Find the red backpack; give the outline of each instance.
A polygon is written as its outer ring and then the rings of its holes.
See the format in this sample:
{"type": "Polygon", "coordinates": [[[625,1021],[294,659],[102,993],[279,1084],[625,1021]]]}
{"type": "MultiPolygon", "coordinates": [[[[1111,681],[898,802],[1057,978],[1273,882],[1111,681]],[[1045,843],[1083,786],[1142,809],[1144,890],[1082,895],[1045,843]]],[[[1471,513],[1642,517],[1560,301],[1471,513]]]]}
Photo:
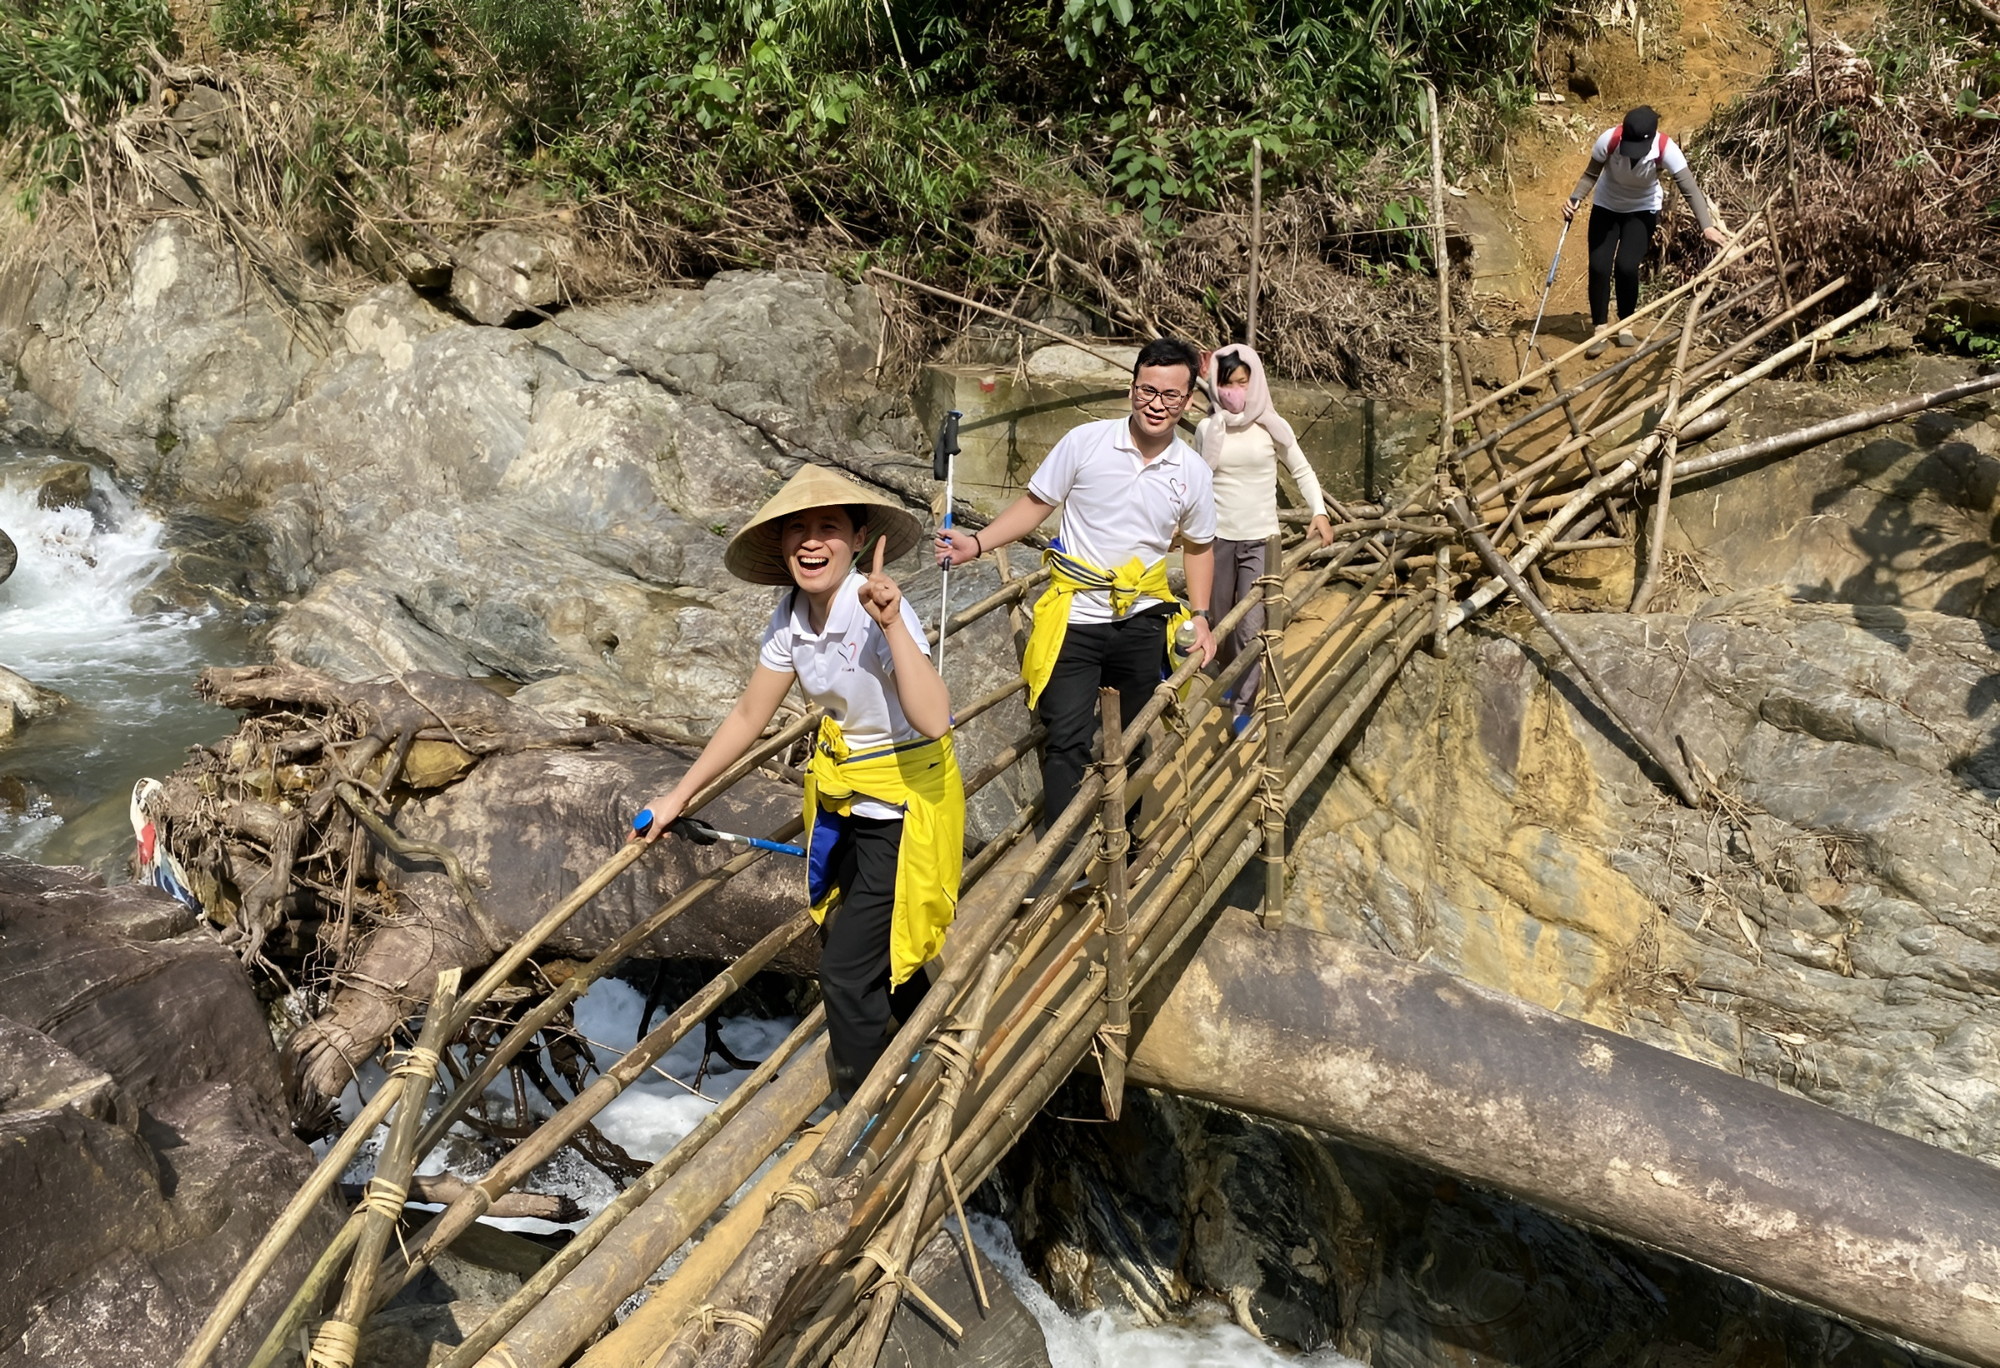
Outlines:
{"type": "MultiPolygon", "coordinates": [[[[1623,124],[1612,127],[1606,155],[1607,160],[1618,151],[1622,138],[1623,124]]],[[[1665,149],[1669,141],[1663,131],[1656,131],[1653,155],[1663,161],[1665,149]]]]}

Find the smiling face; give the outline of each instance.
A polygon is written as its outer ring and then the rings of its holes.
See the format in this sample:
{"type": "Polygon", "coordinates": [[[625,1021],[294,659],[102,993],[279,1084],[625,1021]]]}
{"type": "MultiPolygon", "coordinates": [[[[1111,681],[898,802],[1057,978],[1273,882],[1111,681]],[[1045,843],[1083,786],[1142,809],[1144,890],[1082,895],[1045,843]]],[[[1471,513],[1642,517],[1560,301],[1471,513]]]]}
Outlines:
{"type": "Polygon", "coordinates": [[[1170,434],[1191,397],[1193,378],[1187,365],[1171,364],[1160,366],[1142,366],[1137,370],[1131,391],[1134,425],[1149,438],[1164,438],[1170,434]]]}
{"type": "Polygon", "coordinates": [[[823,506],[787,516],[780,527],[780,551],[788,571],[800,589],[810,595],[828,595],[846,580],[865,528],[857,528],[844,506],[823,506]]]}

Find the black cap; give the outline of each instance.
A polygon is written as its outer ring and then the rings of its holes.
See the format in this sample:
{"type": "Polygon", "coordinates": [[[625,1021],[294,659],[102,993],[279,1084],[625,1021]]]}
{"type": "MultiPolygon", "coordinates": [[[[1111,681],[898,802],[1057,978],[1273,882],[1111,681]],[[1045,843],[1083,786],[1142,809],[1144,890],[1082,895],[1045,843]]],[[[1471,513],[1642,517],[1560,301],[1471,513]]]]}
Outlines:
{"type": "Polygon", "coordinates": [[[1657,113],[1649,106],[1642,105],[1629,111],[1623,121],[1620,148],[1631,160],[1639,160],[1650,150],[1651,144],[1658,131],[1659,121],[1657,113]]]}

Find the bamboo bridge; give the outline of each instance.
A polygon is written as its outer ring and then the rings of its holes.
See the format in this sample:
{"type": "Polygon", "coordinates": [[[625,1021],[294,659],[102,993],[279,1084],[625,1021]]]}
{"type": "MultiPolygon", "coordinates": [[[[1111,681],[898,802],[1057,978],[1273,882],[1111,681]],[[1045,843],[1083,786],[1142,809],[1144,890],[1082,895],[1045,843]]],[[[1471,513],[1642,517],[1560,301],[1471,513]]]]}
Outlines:
{"type": "MultiPolygon", "coordinates": [[[[1096,1067],[1107,1114],[1116,1117],[1134,1056],[1134,1001],[1167,1002],[1182,974],[1222,975],[1223,940],[1204,948],[1218,900],[1247,867],[1263,871],[1260,925],[1235,914],[1234,934],[1282,946],[1287,819],[1416,650],[1449,651],[1452,633],[1507,594],[1527,607],[1681,803],[1710,803],[1709,779],[1610,693],[1546,607],[1537,562],[1588,546],[1644,547],[1635,609],[1653,594],[1674,484],[1743,462],[1765,460],[2000,386],[1998,375],[1796,432],[1694,457],[1681,449],[1716,429],[1723,403],[1869,315],[1874,297],[1806,331],[1799,323],[1846,287],[1843,279],[1799,300],[1754,218],[1734,246],[1643,310],[1644,344],[1587,376],[1573,347],[1504,388],[1453,404],[1470,370],[1443,327],[1444,430],[1468,437],[1402,505],[1338,508],[1335,543],[1275,541],[1256,591],[1215,627],[1220,637],[1259,602],[1268,612],[1260,644],[1215,678],[1184,664],[1126,728],[1110,697],[1098,766],[1038,841],[1031,807],[967,861],[958,915],[928,997],[845,1107],[802,1132],[829,1096],[822,1013],[815,1009],[705,1120],[599,1213],[444,1361],[452,1368],[870,1366],[901,1299],[929,1302],[909,1273],[914,1258],[1077,1067],[1096,1067]],[[1267,668],[1256,725],[1235,737],[1220,698],[1254,661],[1267,668]],[[599,1337],[613,1313],[704,1227],[701,1243],[625,1322],[599,1337]],[[743,1197],[734,1196],[775,1155],[779,1160],[743,1197]],[[1783,329],[1765,359],[1737,366],[1783,329]]],[[[351,1218],[265,1338],[252,1364],[351,1365],[368,1316],[811,925],[802,910],[688,1000],[439,1213],[397,1240],[413,1171],[544,1026],[646,939],[766,855],[746,852],[692,883],[477,1050],[453,1042],[553,933],[651,847],[631,844],[586,879],[467,987],[442,974],[420,1033],[229,1288],[180,1368],[205,1368],[281,1248],[385,1121],[377,1172],[351,1218]],[[426,1110],[442,1061],[452,1064],[444,1102],[426,1110]]],[[[1434,1078],[1395,1115],[1396,1134],[1426,1161],[1748,1277],[1975,1363],[2000,1362],[2000,1251],[1968,1227],[1961,1249],[1915,1246],[1890,1214],[1761,1232],[1714,1214],[1730,1197],[1683,1193],[1692,1206],[1635,1231],[1615,1193],[1552,1182],[1482,1121],[1480,1097],[1434,1078]],[[1477,1133],[1510,1153],[1486,1156],[1463,1140],[1477,1133]]],[[[1682,1100],[1725,1121],[1771,1101],[1773,1134],[1814,1136],[1811,1105],[1686,1062],[1547,1014],[1517,1014],[1462,985],[1485,1034],[1461,1042],[1470,1058],[1503,1052],[1512,1038],[1671,1071],[1682,1100]]],[[[1266,1034],[1257,1057],[1352,1071],[1372,1047],[1353,1012],[1249,1000],[1242,1010],[1266,1034]]],[[[1877,1131],[1877,1163],[1915,1176],[1895,1191],[1902,1212],[2000,1212],[1985,1166],[1877,1131]]],[[[691,812],[810,734],[811,714],[769,736],[689,806],[691,812]]],[[[992,612],[1018,612],[1044,577],[1021,575],[952,619],[953,632],[992,612]]],[[[1226,1096],[1226,1058],[1144,1064],[1146,1079],[1209,1072],[1190,1087],[1226,1096]]],[[[966,781],[973,792],[1037,754],[1033,726],[966,781]]],[[[1377,956],[1375,992],[1429,993],[1417,968],[1377,956]]],[[[958,709],[961,724],[1016,695],[1018,680],[958,709]]],[[[1338,1122],[1309,1096],[1293,1112],[1311,1125],[1338,1122]]],[[[1318,971],[1268,947],[1270,969],[1318,971]]],[[[1588,1093],[1596,1076],[1580,1066],[1565,1086],[1588,1093]]],[[[1587,1115],[1591,1097],[1540,1101],[1587,1115]]]]}

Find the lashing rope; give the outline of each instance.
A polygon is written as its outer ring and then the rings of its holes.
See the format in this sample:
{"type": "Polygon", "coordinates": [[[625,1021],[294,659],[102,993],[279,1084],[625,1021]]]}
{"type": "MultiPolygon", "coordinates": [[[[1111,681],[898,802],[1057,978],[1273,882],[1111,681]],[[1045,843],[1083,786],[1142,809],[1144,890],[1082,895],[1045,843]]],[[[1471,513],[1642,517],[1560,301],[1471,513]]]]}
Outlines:
{"type": "Polygon", "coordinates": [[[964,1328],[931,1297],[919,1284],[903,1270],[899,1262],[880,1243],[870,1243],[861,1252],[861,1257],[872,1260],[882,1272],[870,1294],[892,1283],[900,1287],[903,1293],[917,1301],[947,1332],[954,1340],[963,1340],[964,1328]]]}
{"type": "Polygon", "coordinates": [[[357,1356],[360,1336],[358,1327],[337,1319],[322,1322],[316,1333],[307,1357],[307,1368],[351,1368],[357,1356]]]}
{"type": "Polygon", "coordinates": [[[810,1183],[795,1180],[782,1187],[771,1199],[766,1211],[774,1211],[779,1205],[788,1203],[797,1206],[809,1216],[820,1210],[823,1203],[820,1193],[810,1183]]]}
{"type": "Polygon", "coordinates": [[[408,1188],[378,1176],[370,1179],[358,1208],[360,1212],[379,1215],[392,1220],[399,1219],[407,1202],[408,1188]]]}

